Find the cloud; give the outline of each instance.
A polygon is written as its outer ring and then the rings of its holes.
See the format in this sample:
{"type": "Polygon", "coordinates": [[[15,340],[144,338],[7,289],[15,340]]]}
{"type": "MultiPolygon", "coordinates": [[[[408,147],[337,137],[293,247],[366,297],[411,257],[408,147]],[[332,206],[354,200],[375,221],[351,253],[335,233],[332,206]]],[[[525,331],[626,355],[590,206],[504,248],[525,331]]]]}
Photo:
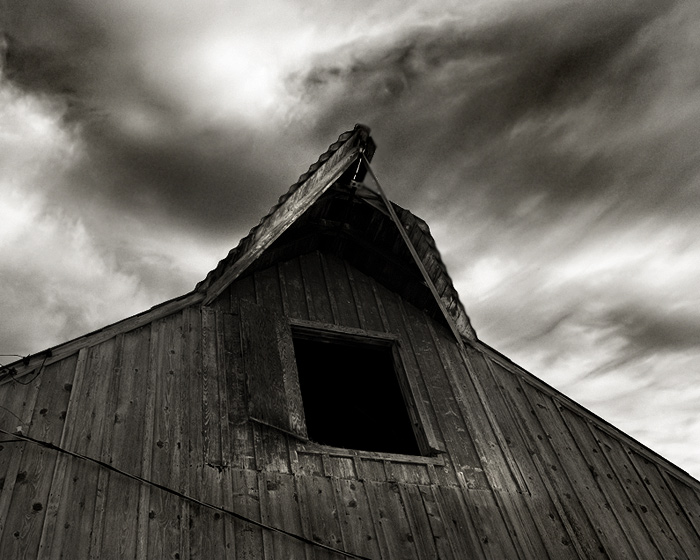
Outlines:
{"type": "Polygon", "coordinates": [[[663,352],[685,350],[697,348],[700,337],[700,319],[689,306],[674,310],[652,306],[650,302],[641,302],[637,305],[625,304],[617,307],[613,306],[606,310],[602,322],[615,329],[617,335],[625,339],[630,346],[632,351],[642,352],[646,355],[656,355],[663,352]]]}
{"type": "Polygon", "coordinates": [[[299,6],[271,5],[286,16],[288,30],[275,22],[259,27],[263,13],[239,6],[234,9],[213,3],[193,9],[161,10],[162,4],[102,6],[81,2],[58,2],[48,13],[30,3],[11,28],[7,75],[24,89],[59,95],[68,101],[67,117],[81,122],[91,164],[75,172],[73,197],[96,191],[121,211],[159,214],[159,219],[187,220],[195,227],[219,231],[234,210],[243,222],[260,214],[259,192],[267,193],[271,204],[295,161],[305,159],[306,138],[331,138],[357,121],[369,122],[388,151],[406,151],[400,168],[385,162],[388,176],[402,178],[401,193],[411,207],[424,205],[423,185],[443,183],[430,201],[434,206],[447,199],[464,203],[468,184],[473,206],[508,213],[535,200],[540,204],[569,204],[604,192],[617,168],[605,145],[596,145],[596,131],[588,124],[617,113],[621,103],[602,106],[623,96],[618,90],[633,89],[631,76],[644,70],[640,61],[624,74],[614,64],[668,8],[667,2],[617,6],[563,7],[544,2],[467,24],[455,8],[437,16],[418,3],[398,12],[393,26],[370,10],[347,33],[332,37],[310,24],[295,33],[306,21],[299,6]],[[615,73],[602,100],[590,99],[608,76],[615,73]],[[292,70],[304,66],[312,44],[316,63],[304,70],[292,70]],[[555,21],[556,34],[543,35],[541,24],[555,21]],[[339,36],[356,39],[341,47],[339,36]],[[267,158],[278,165],[259,165],[267,158]],[[430,24],[416,25],[420,16],[430,24]],[[307,108],[297,103],[301,94],[307,108]]]}
{"type": "MultiPolygon", "coordinates": [[[[244,117],[251,104],[226,83],[219,90],[228,92],[229,110],[221,104],[212,107],[201,80],[213,79],[186,67],[186,62],[205,64],[206,48],[196,49],[203,28],[215,28],[222,35],[224,24],[215,17],[190,19],[169,9],[140,15],[126,4],[114,10],[89,3],[65,1],[47,5],[33,1],[3,6],[3,45],[0,81],[0,147],[3,247],[0,271],[6,288],[0,302],[4,317],[22,317],[5,325],[2,341],[14,353],[30,352],[83,333],[190,290],[247,231],[311,162],[299,156],[306,143],[283,129],[264,135],[244,117]],[[181,56],[162,58],[166,49],[181,56]],[[156,25],[163,14],[173,15],[165,18],[165,26],[156,25]]],[[[212,43],[226,39],[226,35],[204,37],[212,43]]]]}
{"type": "MultiPolygon", "coordinates": [[[[58,216],[41,215],[37,208],[25,208],[24,227],[17,230],[21,235],[9,246],[5,246],[0,251],[3,281],[2,314],[14,320],[4,322],[0,336],[13,353],[28,353],[48,344],[55,344],[102,326],[105,321],[114,321],[133,314],[142,309],[148,300],[141,289],[138,276],[122,274],[115,264],[98,252],[81,224],[68,222],[58,216]]],[[[21,209],[5,202],[7,210],[19,214],[21,209]]]]}
{"type": "Polygon", "coordinates": [[[443,204],[471,204],[505,219],[518,211],[521,205],[537,200],[551,216],[562,207],[589,202],[605,195],[611,204],[635,209],[659,202],[659,184],[683,177],[689,190],[697,169],[690,142],[669,141],[679,131],[678,123],[664,124],[663,115],[678,114],[689,120],[680,132],[694,137],[699,113],[695,96],[680,87],[681,73],[673,70],[696,59],[688,44],[693,34],[686,7],[668,2],[642,2],[605,5],[596,2],[583,5],[530,5],[474,23],[462,21],[435,26],[427,25],[404,29],[375,42],[360,41],[318,56],[315,65],[290,79],[311,106],[322,108],[315,112],[319,130],[330,131],[340,116],[355,117],[375,126],[379,143],[404,156],[382,165],[390,177],[399,178],[403,197],[412,208],[425,199],[424,190],[438,185],[443,204]],[[675,22],[680,38],[671,53],[663,41],[662,32],[675,22]]]}
{"type": "Polygon", "coordinates": [[[212,267],[230,247],[230,241],[213,242],[187,231],[176,230],[167,222],[115,211],[114,205],[103,205],[103,200],[84,191],[67,198],[74,188],[74,178],[92,164],[83,128],[66,117],[70,109],[64,98],[42,93],[28,93],[7,80],[0,80],[0,200],[0,276],[3,288],[0,298],[0,315],[6,318],[0,326],[3,353],[26,354],[69,339],[139,312],[155,304],[190,291],[203,272],[212,267]]]}
{"type": "MultiPolygon", "coordinates": [[[[164,9],[164,3],[108,5],[64,1],[45,12],[38,3],[28,3],[11,27],[7,75],[24,89],[60,95],[69,102],[66,117],[80,121],[92,163],[75,172],[74,195],[97,191],[121,211],[159,213],[160,219],[187,220],[195,227],[219,231],[234,210],[241,221],[254,220],[260,210],[258,193],[265,192],[271,202],[297,161],[304,160],[307,149],[362,120],[373,126],[381,149],[402,155],[376,164],[398,183],[397,197],[418,212],[456,204],[498,216],[543,223],[565,207],[606,196],[610,205],[635,206],[658,199],[658,182],[670,171],[690,185],[696,173],[688,142],[669,143],[662,134],[678,133],[678,126],[659,126],[670,107],[661,94],[673,89],[689,135],[694,135],[696,112],[681,84],[684,73],[667,69],[689,64],[691,51],[681,39],[670,54],[658,29],[680,19],[682,4],[659,2],[568,4],[539,2],[517,8],[506,2],[491,11],[476,3],[437,10],[418,3],[393,11],[391,19],[368,6],[351,12],[350,25],[321,27],[323,8],[273,2],[263,11],[211,2],[196,8],[164,9]],[[267,13],[284,14],[284,25],[267,13]],[[667,66],[671,53],[684,55],[667,66]]],[[[687,208],[688,196],[697,203],[690,188],[674,208],[687,208]]]]}
{"type": "MultiPolygon", "coordinates": [[[[34,2],[9,10],[5,77],[26,93],[52,98],[65,105],[64,124],[80,127],[86,157],[71,171],[71,183],[55,196],[62,201],[100,197],[118,211],[174,222],[184,220],[205,233],[218,230],[235,215],[252,221],[274,201],[274,195],[260,208],[261,195],[280,188],[280,175],[273,166],[260,166],[267,153],[280,156],[271,145],[275,139],[261,134],[243,117],[252,110],[250,99],[239,98],[235,87],[228,90],[232,112],[216,106],[207,113],[202,108],[212,106],[215,92],[200,91],[198,84],[206,59],[186,18],[163,18],[165,25],[157,26],[156,13],[144,13],[144,21],[136,21],[138,12],[129,12],[128,4],[117,10],[95,8],[91,3],[55,2],[48,11],[34,2]],[[168,48],[179,56],[162,56],[168,48]],[[187,63],[198,64],[197,72],[187,67],[187,63]]],[[[203,22],[201,17],[190,21],[196,27],[217,27],[215,18],[203,22]]]]}
{"type": "Polygon", "coordinates": [[[67,335],[76,336],[94,328],[108,317],[114,320],[133,311],[144,303],[137,276],[121,274],[113,263],[97,250],[82,224],[66,215],[59,209],[46,204],[47,192],[81,155],[81,144],[75,133],[61,126],[65,107],[49,98],[26,95],[6,82],[0,82],[0,162],[3,172],[0,182],[0,273],[3,289],[0,299],[0,315],[7,318],[0,327],[0,339],[9,348],[3,348],[3,353],[27,353],[51,342],[57,342],[67,335]]]}

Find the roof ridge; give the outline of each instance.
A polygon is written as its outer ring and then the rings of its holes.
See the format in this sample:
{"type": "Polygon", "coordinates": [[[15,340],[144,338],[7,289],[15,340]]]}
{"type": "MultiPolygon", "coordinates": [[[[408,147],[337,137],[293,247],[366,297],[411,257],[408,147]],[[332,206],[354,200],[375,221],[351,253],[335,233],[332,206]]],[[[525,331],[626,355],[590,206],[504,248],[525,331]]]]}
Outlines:
{"type": "Polygon", "coordinates": [[[352,130],[343,132],[314,163],[310,165],[308,170],[299,177],[297,181],[290,186],[288,190],[279,197],[277,203],[270,208],[267,214],[262,217],[256,225],[251,228],[247,235],[240,239],[237,245],[233,248],[229,252],[205,278],[196,284],[194,291],[205,290],[221,273],[228,265],[234,262],[243,251],[246,244],[253,238],[255,234],[288,198],[296,191],[342,146],[358,132],[369,139],[370,127],[357,123],[352,130]]]}

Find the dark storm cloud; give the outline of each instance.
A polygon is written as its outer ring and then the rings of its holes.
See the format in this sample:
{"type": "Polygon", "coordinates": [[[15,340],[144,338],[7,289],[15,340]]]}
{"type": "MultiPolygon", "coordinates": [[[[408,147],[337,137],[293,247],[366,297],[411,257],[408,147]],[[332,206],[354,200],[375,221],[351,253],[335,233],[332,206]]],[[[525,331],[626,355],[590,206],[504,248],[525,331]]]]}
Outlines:
{"type": "MultiPolygon", "coordinates": [[[[650,173],[661,180],[658,163],[665,158],[647,154],[644,161],[635,149],[645,138],[631,138],[631,146],[604,144],[594,128],[584,130],[579,140],[573,138],[582,120],[601,130],[624,130],[649,109],[664,85],[657,80],[660,45],[646,39],[646,34],[672,10],[674,2],[643,2],[608,5],[597,2],[541,8],[534,4],[506,14],[501,19],[480,24],[464,23],[417,28],[377,44],[359,43],[319,57],[316,66],[295,80],[310,102],[325,107],[317,127],[325,133],[332,129],[339,116],[359,115],[375,128],[380,147],[404,156],[384,165],[389,176],[407,178],[404,186],[412,191],[409,200],[421,197],[417,192],[445,178],[435,168],[443,167],[462,181],[442,181],[441,195],[454,201],[488,188],[482,201],[496,214],[507,214],[529,197],[541,195],[551,211],[604,195],[615,205],[625,198],[642,197],[653,202],[659,188],[645,176],[650,173]],[[617,182],[621,164],[639,176],[640,181],[617,182]]],[[[676,175],[695,167],[695,163],[683,165],[684,150],[674,159],[676,175]]],[[[669,157],[669,147],[659,146],[664,156],[669,157]]]]}
{"type": "MultiPolygon", "coordinates": [[[[65,103],[64,117],[70,126],[79,127],[86,154],[82,162],[71,171],[71,184],[51,194],[54,203],[63,205],[97,198],[117,211],[132,214],[142,219],[170,220],[199,230],[204,234],[237,224],[250,224],[266,213],[277,197],[305,168],[293,168],[295,149],[287,159],[279,153],[285,142],[298,147],[298,139],[281,134],[277,137],[260,135],[251,125],[225,120],[219,123],[193,119],[187,103],[148,75],[107,20],[101,20],[79,3],[65,1],[46,4],[37,2],[10,3],[4,18],[4,31],[7,37],[5,77],[28,93],[51,96],[65,103]]],[[[154,27],[154,38],[165,31],[154,27]]]]}
{"type": "MultiPolygon", "coordinates": [[[[8,288],[0,300],[2,315],[24,317],[0,328],[0,337],[14,353],[31,351],[63,341],[188,291],[259,219],[334,138],[325,138],[309,150],[308,130],[291,131],[220,110],[201,111],[210,105],[206,96],[189,85],[197,79],[198,67],[189,67],[181,59],[208,37],[212,19],[167,12],[188,25],[173,29],[154,6],[141,14],[130,5],[122,8],[68,0],[50,2],[0,2],[0,99],[9,104],[0,108],[0,118],[11,134],[0,136],[0,147],[10,165],[0,177],[0,192],[7,217],[18,218],[16,241],[0,248],[4,281],[8,288]],[[25,290],[13,297],[10,286],[25,290]],[[181,40],[183,30],[191,34],[188,42],[181,40]]],[[[199,56],[221,57],[216,48],[199,56]]],[[[245,117],[248,107],[242,105],[237,111],[245,117]]]]}
{"type": "Polygon", "coordinates": [[[700,319],[694,311],[686,308],[674,311],[665,310],[649,305],[627,305],[618,307],[614,307],[606,312],[603,320],[606,326],[613,328],[616,333],[627,341],[634,350],[641,351],[648,355],[653,355],[659,352],[685,350],[697,348],[700,337],[700,319]]]}
{"type": "MultiPolygon", "coordinates": [[[[272,196],[285,188],[273,168],[259,165],[264,156],[249,144],[254,142],[254,135],[244,131],[238,136],[218,130],[173,130],[169,134],[150,139],[134,139],[116,127],[103,123],[98,131],[89,131],[86,136],[91,143],[90,156],[102,175],[100,181],[88,183],[90,187],[99,190],[123,211],[139,214],[150,213],[166,215],[188,227],[217,230],[235,220],[249,224],[263,214],[272,203],[272,196]]],[[[88,181],[83,179],[82,183],[87,189],[88,181]]]]}
{"type": "MultiPolygon", "coordinates": [[[[621,158],[641,176],[659,172],[655,161],[639,161],[635,150],[588,145],[596,139],[584,138],[579,146],[562,140],[576,127],[565,115],[581,110],[608,124],[623,123],[643,108],[644,89],[651,87],[641,77],[653,70],[654,57],[636,47],[639,36],[674,5],[667,1],[629,4],[540,7],[535,4],[478,25],[458,22],[414,28],[383,39],[363,40],[318,56],[316,66],[289,79],[291,88],[312,103],[313,130],[298,122],[308,135],[328,143],[340,132],[360,120],[372,126],[381,149],[403,157],[378,161],[381,169],[401,183],[401,199],[409,206],[421,205],[426,187],[439,188],[439,199],[487,205],[494,215],[508,215],[533,196],[556,213],[558,206],[576,204],[604,194],[612,205],[658,197],[649,180],[614,184],[621,158]]],[[[298,149],[299,139],[283,132],[276,137],[261,135],[244,123],[193,123],[188,106],[172,91],[155,82],[129,52],[122,33],[77,2],[57,2],[48,10],[39,2],[10,10],[6,75],[25,89],[61,96],[69,102],[66,117],[79,122],[86,138],[87,164],[76,170],[73,196],[100,196],[123,211],[143,214],[151,212],[213,231],[225,225],[233,211],[242,223],[256,220],[293,179],[292,162],[315,158],[298,149]],[[122,110],[125,104],[138,104],[145,131],[129,127],[122,110]],[[290,154],[285,162],[268,156],[283,148],[290,154]]],[[[674,165],[676,175],[692,166],[674,165]]],[[[164,31],[154,27],[154,37],[164,31]]]]}
{"type": "MultiPolygon", "coordinates": [[[[368,47],[365,41],[322,56],[319,65],[302,78],[309,95],[341,79],[351,92],[350,99],[338,99],[338,104],[361,104],[358,97],[383,105],[393,105],[398,97],[420,83],[438,82],[453,94],[460,90],[471,97],[472,91],[461,89],[464,84],[478,93],[490,93],[489,98],[475,96],[479,107],[464,114],[478,114],[487,109],[479,126],[500,118],[505,124],[533,108],[550,110],[558,104],[569,104],[573,98],[586,96],[594,85],[604,80],[603,72],[618,52],[622,51],[638,32],[668,8],[669,3],[655,3],[632,10],[601,9],[599,5],[575,8],[567,7],[511,13],[501,20],[476,27],[466,22],[413,29],[383,44],[368,47]],[[463,78],[470,77],[469,65],[482,63],[489,72],[475,74],[479,79],[468,85],[463,78]],[[325,62],[339,57],[341,63],[325,62]],[[464,77],[460,75],[459,69],[465,69],[464,77]]],[[[630,68],[630,74],[638,74],[641,68],[630,68]]]]}
{"type": "Polygon", "coordinates": [[[60,95],[72,101],[77,114],[86,109],[85,100],[95,93],[94,85],[102,73],[105,62],[100,55],[107,47],[106,27],[68,0],[48,3],[34,0],[26,1],[5,3],[0,12],[0,30],[6,37],[5,65],[4,70],[5,77],[29,92],[60,95]]]}

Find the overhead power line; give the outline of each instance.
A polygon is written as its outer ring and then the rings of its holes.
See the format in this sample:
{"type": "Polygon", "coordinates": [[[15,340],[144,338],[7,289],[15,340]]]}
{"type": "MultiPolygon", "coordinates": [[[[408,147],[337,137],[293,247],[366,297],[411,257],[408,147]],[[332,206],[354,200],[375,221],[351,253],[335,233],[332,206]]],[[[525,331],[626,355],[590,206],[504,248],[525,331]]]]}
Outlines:
{"type": "Polygon", "coordinates": [[[226,514],[234,518],[266,530],[278,533],[306,544],[357,560],[372,560],[372,559],[312,540],[292,532],[260,522],[220,506],[208,503],[163,485],[136,475],[126,472],[100,460],[68,450],[46,441],[36,439],[18,432],[13,433],[0,428],[0,433],[13,437],[17,441],[24,441],[68,455],[75,458],[96,464],[106,469],[142,483],[159,489],[187,501],[212,510],[226,514]]]}

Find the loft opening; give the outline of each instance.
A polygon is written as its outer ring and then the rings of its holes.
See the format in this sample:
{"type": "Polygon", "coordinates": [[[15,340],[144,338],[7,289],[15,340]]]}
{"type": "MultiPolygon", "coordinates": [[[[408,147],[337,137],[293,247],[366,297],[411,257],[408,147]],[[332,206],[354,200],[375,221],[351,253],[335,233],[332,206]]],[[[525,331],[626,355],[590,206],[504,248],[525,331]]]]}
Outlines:
{"type": "Polygon", "coordinates": [[[300,388],[309,439],[320,444],[350,449],[412,455],[422,455],[409,413],[410,403],[399,377],[400,366],[394,341],[353,336],[348,337],[335,333],[293,329],[292,335],[300,388]]]}

